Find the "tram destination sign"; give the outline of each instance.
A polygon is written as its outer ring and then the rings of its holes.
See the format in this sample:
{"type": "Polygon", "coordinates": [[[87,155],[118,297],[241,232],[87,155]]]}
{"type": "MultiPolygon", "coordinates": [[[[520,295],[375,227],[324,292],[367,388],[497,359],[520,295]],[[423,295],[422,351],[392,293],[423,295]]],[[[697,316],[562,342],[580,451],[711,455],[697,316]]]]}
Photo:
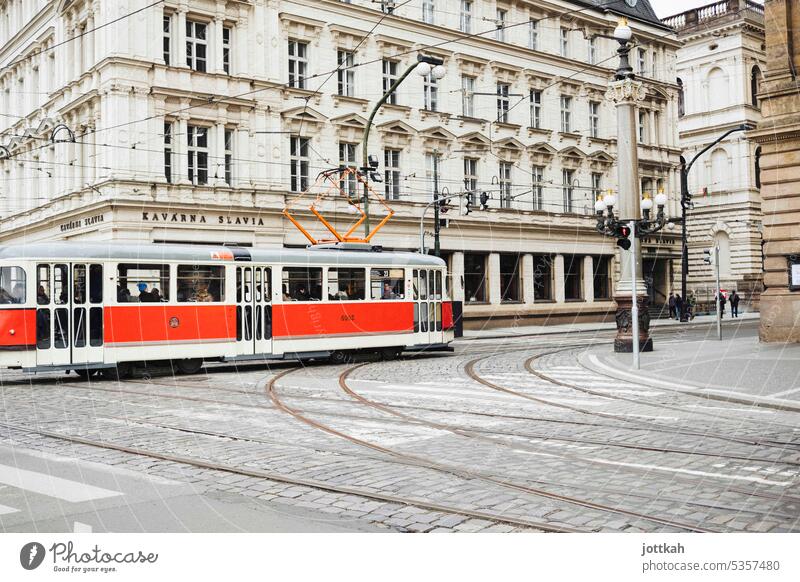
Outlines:
{"type": "Polygon", "coordinates": [[[168,212],[155,212],[147,211],[142,213],[142,222],[169,224],[201,224],[227,226],[264,226],[264,219],[259,216],[251,216],[208,215],[192,213],[168,212]]]}

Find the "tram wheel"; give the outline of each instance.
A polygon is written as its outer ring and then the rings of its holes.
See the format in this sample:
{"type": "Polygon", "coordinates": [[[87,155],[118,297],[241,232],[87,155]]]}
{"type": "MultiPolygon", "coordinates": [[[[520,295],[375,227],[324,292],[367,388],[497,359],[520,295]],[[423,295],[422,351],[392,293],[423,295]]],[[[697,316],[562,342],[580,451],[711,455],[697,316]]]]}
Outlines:
{"type": "Polygon", "coordinates": [[[180,373],[185,374],[195,374],[199,372],[203,364],[203,360],[199,358],[193,358],[189,359],[176,360],[174,363],[175,367],[180,373]]]}
{"type": "Polygon", "coordinates": [[[328,357],[328,362],[332,364],[345,364],[351,362],[353,357],[351,353],[346,351],[334,350],[328,357]]]}
{"type": "Polygon", "coordinates": [[[93,377],[99,372],[95,369],[77,368],[78,369],[74,369],[75,373],[83,380],[88,380],[93,377]]]}
{"type": "Polygon", "coordinates": [[[131,377],[133,373],[133,364],[125,362],[117,364],[115,367],[103,369],[101,373],[104,379],[109,380],[119,380],[131,377]]]}
{"type": "Polygon", "coordinates": [[[380,352],[382,359],[388,361],[394,360],[398,358],[402,352],[402,348],[392,347],[387,348],[383,348],[380,352]]]}

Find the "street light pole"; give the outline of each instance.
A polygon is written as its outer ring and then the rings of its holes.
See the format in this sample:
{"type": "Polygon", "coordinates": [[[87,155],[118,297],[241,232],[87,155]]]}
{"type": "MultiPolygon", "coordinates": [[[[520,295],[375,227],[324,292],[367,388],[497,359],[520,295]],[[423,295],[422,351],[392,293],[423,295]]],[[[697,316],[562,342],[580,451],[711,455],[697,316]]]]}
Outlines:
{"type": "Polygon", "coordinates": [[[424,220],[428,209],[433,205],[438,209],[440,202],[445,202],[455,198],[460,198],[461,196],[468,195],[469,192],[442,196],[442,197],[428,203],[423,209],[420,220],[419,239],[420,244],[419,247],[419,254],[425,254],[424,243],[424,220]]]}
{"type": "Polygon", "coordinates": [[[439,153],[437,149],[433,153],[433,167],[434,189],[433,194],[434,216],[434,254],[436,257],[440,257],[440,211],[439,201],[438,178],[438,163],[439,153]]]}

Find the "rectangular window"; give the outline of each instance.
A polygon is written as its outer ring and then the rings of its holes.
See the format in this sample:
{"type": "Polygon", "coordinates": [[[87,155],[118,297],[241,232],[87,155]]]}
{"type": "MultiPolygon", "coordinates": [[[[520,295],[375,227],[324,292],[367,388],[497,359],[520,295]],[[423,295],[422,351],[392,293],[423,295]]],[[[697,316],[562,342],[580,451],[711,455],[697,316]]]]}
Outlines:
{"type": "Polygon", "coordinates": [[[171,61],[171,25],[172,19],[171,15],[163,15],[163,52],[162,56],[165,64],[169,66],[171,61]]]}
{"type": "Polygon", "coordinates": [[[594,299],[599,300],[611,299],[610,256],[593,257],[594,271],[594,299]]]}
{"type": "Polygon", "coordinates": [[[462,113],[464,117],[474,117],[474,103],[475,81],[475,77],[466,76],[462,76],[462,113]]]}
{"type": "Polygon", "coordinates": [[[583,257],[575,255],[564,255],[564,288],[566,301],[578,301],[583,300],[583,257]]]}
{"type": "Polygon", "coordinates": [[[497,122],[508,123],[508,116],[510,104],[509,94],[510,92],[510,85],[506,83],[498,83],[496,88],[497,94],[497,122]]]}
{"type": "Polygon", "coordinates": [[[317,301],[322,299],[322,268],[292,267],[283,267],[283,297],[284,301],[317,301]]]}
{"type": "Polygon", "coordinates": [[[339,300],[361,300],[365,299],[365,270],[362,268],[330,268],[328,271],[328,300],[338,301],[339,300]]]}
{"type": "Polygon", "coordinates": [[[303,192],[308,189],[309,169],[309,160],[308,156],[309,144],[309,138],[295,136],[290,137],[290,168],[291,172],[290,189],[294,192],[303,192]]]}
{"type": "Polygon", "coordinates": [[[150,264],[120,263],[117,267],[117,280],[116,294],[118,303],[141,302],[160,302],[169,300],[169,280],[170,266],[165,264],[150,264]]]}
{"type": "Polygon", "coordinates": [[[434,24],[434,17],[435,7],[434,0],[422,0],[422,21],[429,24],[434,24]]]}
{"type": "Polygon", "coordinates": [[[225,300],[225,267],[216,265],[178,265],[177,270],[177,302],[219,302],[225,300]]]}
{"type": "Polygon", "coordinates": [[[594,172],[591,174],[592,186],[592,200],[599,200],[602,190],[602,174],[594,172]]]}
{"type": "Polygon", "coordinates": [[[553,301],[553,258],[549,255],[533,255],[533,281],[534,301],[553,301]]]}
{"type": "Polygon", "coordinates": [[[429,74],[423,78],[424,80],[423,86],[424,90],[424,109],[431,111],[437,111],[438,91],[437,80],[430,74],[429,74]]]}
{"type": "Polygon", "coordinates": [[[401,151],[393,149],[384,149],[384,176],[385,196],[387,200],[398,200],[400,197],[400,157],[401,151]]]}
{"type": "Polygon", "coordinates": [[[496,27],[496,40],[502,42],[506,42],[507,10],[497,9],[496,12],[496,19],[495,23],[496,27]]]}
{"type": "MultiPolygon", "coordinates": [[[[350,168],[354,170],[357,168],[356,151],[356,144],[347,143],[343,142],[339,142],[339,163],[340,167],[350,168]]],[[[357,195],[357,180],[355,174],[347,174],[340,182],[340,189],[345,192],[348,198],[355,198],[357,195]]]]}
{"type": "Polygon", "coordinates": [[[308,67],[307,54],[308,44],[294,40],[288,40],[288,53],[289,57],[288,62],[288,83],[290,87],[302,89],[306,88],[307,65],[308,67]]]}
{"type": "Polygon", "coordinates": [[[466,192],[475,192],[478,188],[478,160],[473,158],[464,158],[464,184],[466,192]]]}
{"type": "Polygon", "coordinates": [[[637,56],[638,70],[639,74],[643,76],[647,75],[646,60],[646,49],[640,48],[637,51],[637,56]]]}
{"type": "Polygon", "coordinates": [[[486,302],[486,255],[482,254],[464,253],[464,285],[466,302],[486,302]]]}
{"type": "Polygon", "coordinates": [[[7,304],[13,303],[18,304],[25,303],[26,297],[26,275],[24,270],[20,267],[2,267],[0,270],[0,303],[7,304]]]}
{"type": "Polygon", "coordinates": [[[590,135],[595,138],[599,137],[599,120],[600,102],[589,101],[589,119],[590,135]]]}
{"type": "Polygon", "coordinates": [[[500,254],[500,273],[501,295],[501,302],[516,302],[521,301],[522,296],[520,287],[519,270],[520,255],[516,254],[500,254]]]}
{"type": "Polygon", "coordinates": [[[173,151],[172,134],[172,122],[164,122],[164,167],[165,179],[170,184],[173,180],[172,167],[173,169],[173,156],[172,149],[173,151]]]}
{"type": "Polygon", "coordinates": [[[537,90],[530,90],[530,126],[534,128],[541,128],[542,114],[542,92],[537,90]]]}
{"type": "Polygon", "coordinates": [[[37,305],[48,305],[50,302],[51,293],[50,292],[50,269],[49,265],[37,265],[37,305]]]}
{"type": "Polygon", "coordinates": [[[574,174],[574,170],[562,169],[562,184],[563,206],[563,211],[567,213],[573,212],[573,204],[574,188],[573,184],[574,174]]]}
{"type": "Polygon", "coordinates": [[[587,55],[589,64],[596,64],[597,60],[597,41],[596,37],[590,37],[588,41],[588,53],[587,55]]]}
{"type": "Polygon", "coordinates": [[[660,65],[658,57],[658,53],[655,49],[652,54],[652,70],[651,77],[660,77],[659,72],[659,67],[660,65]]]}
{"type": "Polygon", "coordinates": [[[231,27],[223,27],[222,32],[222,47],[223,69],[226,74],[231,74],[231,59],[232,37],[233,32],[231,27]]]}
{"type": "Polygon", "coordinates": [[[528,39],[528,48],[534,50],[538,50],[538,21],[533,19],[529,20],[528,39]]]}
{"type": "Polygon", "coordinates": [[[207,24],[188,20],[186,22],[186,48],[187,66],[196,71],[203,72],[207,71],[207,24]]]}
{"type": "Polygon", "coordinates": [[[405,299],[405,273],[403,269],[371,269],[370,278],[371,298],[374,300],[405,299]]]}
{"type": "Polygon", "coordinates": [[[543,210],[543,185],[544,179],[543,175],[544,171],[544,167],[540,166],[532,166],[532,186],[533,208],[535,210],[543,210]]]}
{"type": "MultiPolygon", "coordinates": [[[[383,75],[383,89],[384,95],[390,89],[398,77],[398,62],[393,60],[385,59],[382,61],[383,75]]],[[[388,104],[396,105],[398,103],[397,96],[397,91],[393,91],[388,98],[386,102],[388,104]]]]}
{"type": "Polygon", "coordinates": [[[646,196],[653,199],[653,182],[652,178],[642,178],[640,183],[641,195],[646,196]]]}
{"type": "Polygon", "coordinates": [[[431,200],[433,200],[434,189],[435,185],[435,176],[438,169],[437,167],[437,161],[435,158],[436,154],[427,152],[425,154],[425,166],[427,190],[431,200]]]}
{"type": "Polygon", "coordinates": [[[224,129],[224,175],[225,183],[229,186],[233,186],[233,177],[232,173],[233,167],[233,147],[234,131],[231,129],[224,129]]]}
{"type": "Polygon", "coordinates": [[[572,97],[562,95],[560,100],[561,106],[561,132],[571,132],[571,113],[572,97]]]}
{"type": "Polygon", "coordinates": [[[511,176],[512,164],[508,162],[499,162],[499,178],[500,200],[500,208],[511,208],[512,196],[512,181],[511,176]]]}
{"type": "Polygon", "coordinates": [[[188,178],[194,185],[202,185],[208,183],[208,128],[188,125],[188,178]]]}
{"type": "Polygon", "coordinates": [[[565,57],[569,57],[569,40],[568,33],[569,33],[568,29],[562,28],[560,30],[560,55],[565,57]]]}
{"type": "Polygon", "coordinates": [[[639,143],[646,143],[646,123],[647,113],[643,111],[639,111],[638,116],[638,139],[639,143]]]}
{"type": "Polygon", "coordinates": [[[471,33],[471,28],[472,12],[473,2],[469,0],[461,0],[460,7],[461,5],[460,14],[459,31],[466,33],[471,33]]]}
{"type": "Polygon", "coordinates": [[[354,64],[354,53],[342,50],[337,50],[337,60],[338,68],[337,72],[338,84],[338,94],[342,96],[354,97],[354,88],[355,72],[353,68],[354,64]]]}
{"type": "Polygon", "coordinates": [[[661,113],[657,111],[653,113],[653,131],[655,139],[653,143],[657,144],[661,143],[661,113]]]}

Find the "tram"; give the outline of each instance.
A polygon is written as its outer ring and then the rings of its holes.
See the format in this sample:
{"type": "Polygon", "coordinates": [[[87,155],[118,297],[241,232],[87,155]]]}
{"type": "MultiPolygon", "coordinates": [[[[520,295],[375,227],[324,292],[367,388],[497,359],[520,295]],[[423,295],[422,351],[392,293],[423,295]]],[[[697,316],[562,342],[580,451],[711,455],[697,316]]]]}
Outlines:
{"type": "Polygon", "coordinates": [[[334,362],[345,362],[354,352],[376,352],[390,360],[406,350],[447,350],[454,337],[453,309],[445,264],[440,258],[408,252],[382,252],[378,246],[351,244],[318,245],[303,249],[266,249],[188,245],[54,242],[0,247],[0,367],[27,371],[70,370],[87,377],[100,371],[108,375],[128,375],[136,364],[170,363],[181,373],[196,373],[206,361],[236,361],[286,359],[327,359],[334,362]]]}

